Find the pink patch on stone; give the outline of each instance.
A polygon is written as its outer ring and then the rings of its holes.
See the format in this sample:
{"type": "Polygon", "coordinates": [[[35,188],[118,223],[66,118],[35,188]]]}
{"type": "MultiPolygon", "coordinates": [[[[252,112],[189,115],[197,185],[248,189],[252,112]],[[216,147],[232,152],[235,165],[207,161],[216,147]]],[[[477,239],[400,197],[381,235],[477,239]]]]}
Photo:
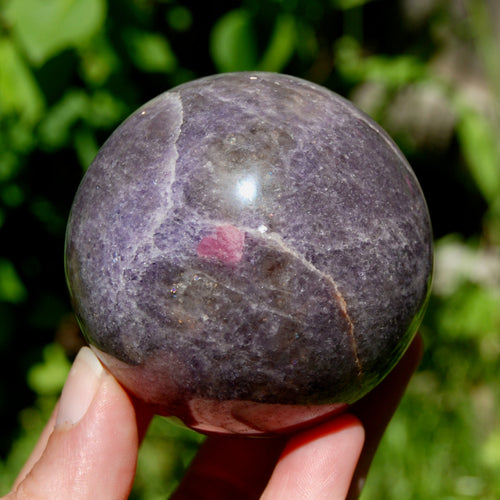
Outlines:
{"type": "Polygon", "coordinates": [[[204,237],[197,246],[197,252],[199,257],[209,259],[215,259],[226,264],[236,264],[242,259],[245,236],[244,232],[231,225],[217,226],[214,234],[204,237]]]}

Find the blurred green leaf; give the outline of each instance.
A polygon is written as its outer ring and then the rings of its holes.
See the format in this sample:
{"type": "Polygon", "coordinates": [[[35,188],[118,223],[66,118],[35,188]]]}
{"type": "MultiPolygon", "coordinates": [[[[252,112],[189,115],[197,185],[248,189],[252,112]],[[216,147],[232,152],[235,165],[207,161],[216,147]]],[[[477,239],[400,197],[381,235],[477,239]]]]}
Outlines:
{"type": "Polygon", "coordinates": [[[109,40],[105,37],[103,33],[98,33],[85,47],[81,47],[79,51],[81,72],[86,82],[92,86],[99,86],[104,84],[113,73],[117,71],[121,64],[119,57],[116,53],[109,40]]]}
{"type": "Polygon", "coordinates": [[[337,41],[335,45],[335,60],[337,68],[345,78],[353,82],[364,82],[368,81],[377,82],[392,87],[399,87],[417,81],[427,78],[427,70],[425,64],[417,58],[413,56],[404,54],[392,56],[379,55],[369,56],[363,55],[360,44],[353,38],[349,36],[344,36],[337,41]]]}
{"type": "Polygon", "coordinates": [[[99,146],[91,130],[87,128],[83,128],[76,131],[74,137],[74,143],[76,151],[80,164],[84,170],[86,170],[95,157],[99,149],[99,146]]]}
{"type": "Polygon", "coordinates": [[[94,128],[109,128],[114,126],[124,119],[129,109],[117,98],[110,92],[106,90],[97,90],[89,96],[88,104],[83,115],[85,122],[94,128]]]}
{"type": "Polygon", "coordinates": [[[183,6],[179,5],[169,10],[167,16],[167,21],[170,27],[176,31],[183,32],[187,30],[191,27],[192,21],[192,15],[189,9],[183,6]]]}
{"type": "Polygon", "coordinates": [[[19,160],[18,156],[15,152],[2,150],[1,138],[0,141],[0,182],[5,181],[13,177],[17,171],[19,166],[19,160]]]}
{"type": "Polygon", "coordinates": [[[87,42],[102,27],[105,17],[107,3],[103,0],[11,0],[6,10],[7,18],[13,26],[14,31],[25,50],[29,58],[34,64],[41,65],[48,59],[60,51],[70,47],[75,47],[82,43],[87,42]]]}
{"type": "Polygon", "coordinates": [[[47,113],[39,128],[39,135],[43,145],[50,148],[57,148],[69,142],[71,126],[84,115],[89,104],[89,98],[83,90],[69,90],[47,113]]]}
{"type": "Polygon", "coordinates": [[[61,391],[71,366],[62,348],[59,344],[53,343],[44,347],[42,355],[43,359],[41,363],[36,364],[31,367],[28,373],[27,378],[28,383],[32,390],[39,395],[57,395],[61,391]]]}
{"type": "Polygon", "coordinates": [[[374,0],[330,0],[330,2],[333,7],[338,9],[345,10],[356,7],[360,7],[374,0]]]}
{"type": "Polygon", "coordinates": [[[44,107],[44,99],[32,74],[29,68],[23,60],[17,49],[10,39],[0,36],[0,115],[4,115],[13,114],[30,123],[34,123],[39,119],[44,107]]]}
{"type": "Polygon", "coordinates": [[[222,17],[213,28],[211,38],[211,54],[218,69],[222,72],[252,70],[271,71],[278,72],[282,70],[293,54],[296,44],[296,23],[293,15],[286,13],[279,14],[276,18],[272,35],[260,61],[257,49],[255,30],[251,13],[243,9],[235,9],[222,17]]]}
{"type": "Polygon", "coordinates": [[[483,338],[489,334],[500,331],[500,289],[482,287],[465,281],[447,300],[443,305],[439,315],[438,324],[440,333],[443,337],[452,338],[483,338]]]}
{"type": "Polygon", "coordinates": [[[489,436],[488,440],[484,443],[482,456],[484,463],[497,473],[500,468],[500,428],[499,428],[489,436]]]}
{"type": "Polygon", "coordinates": [[[146,72],[163,72],[170,73],[175,69],[177,64],[176,57],[171,48],[166,38],[160,34],[137,30],[128,30],[125,37],[130,50],[131,57],[138,68],[146,72]]]}
{"type": "Polygon", "coordinates": [[[483,67],[487,75],[489,83],[496,94],[497,98],[500,96],[500,59],[498,55],[498,42],[496,33],[497,23],[496,17],[491,15],[491,8],[488,3],[476,0],[466,0],[463,5],[467,10],[469,24],[479,57],[482,59],[483,67]]]}
{"type": "Polygon", "coordinates": [[[167,498],[178,485],[182,476],[192,460],[200,444],[205,440],[205,436],[173,422],[172,419],[156,416],[152,421],[139,452],[138,461],[138,469],[134,484],[131,500],[158,500],[167,498]]]}
{"type": "Polygon", "coordinates": [[[10,207],[17,207],[23,202],[25,197],[22,188],[17,184],[13,183],[9,183],[2,188],[0,193],[0,197],[5,204],[10,207]]]}
{"type": "Polygon", "coordinates": [[[0,301],[12,303],[19,303],[26,299],[27,293],[23,283],[19,277],[12,263],[8,260],[4,259],[0,259],[0,301]]]}
{"type": "Polygon", "coordinates": [[[54,408],[56,401],[56,397],[40,397],[34,406],[21,410],[18,416],[19,422],[19,427],[16,440],[14,441],[8,456],[0,465],[0,493],[8,493],[19,472],[30,455],[42,432],[54,408]]]}
{"type": "Polygon", "coordinates": [[[12,115],[0,117],[0,154],[15,155],[7,160],[11,165],[5,169],[5,165],[0,165],[0,179],[3,180],[10,178],[19,171],[20,158],[31,151],[36,144],[33,126],[35,124],[22,119],[23,115],[15,114],[10,114],[12,115]]]}
{"type": "Polygon", "coordinates": [[[296,38],[296,31],[295,20],[293,16],[289,14],[283,14],[277,17],[275,24],[274,31],[268,46],[258,66],[258,70],[277,72],[281,71],[287,63],[293,54],[295,48],[296,38]]]}
{"type": "Polygon", "coordinates": [[[58,211],[50,199],[43,197],[37,197],[30,200],[30,209],[32,213],[44,226],[44,230],[49,234],[59,235],[63,233],[66,225],[66,220],[58,211]]]}
{"type": "Polygon", "coordinates": [[[422,79],[426,76],[426,70],[421,62],[415,57],[408,55],[401,55],[396,57],[374,56],[368,58],[365,69],[367,80],[383,82],[390,85],[397,86],[401,86],[422,79]]]}
{"type": "Polygon", "coordinates": [[[255,69],[257,62],[257,51],[254,31],[253,31],[251,14],[246,9],[235,9],[222,16],[213,27],[210,40],[210,47],[212,58],[217,68],[221,72],[242,71],[255,69]]]}
{"type": "Polygon", "coordinates": [[[47,148],[58,148],[70,142],[73,126],[81,120],[87,123],[93,128],[108,128],[118,123],[124,116],[125,110],[124,105],[105,90],[98,90],[89,96],[84,90],[71,89],[48,111],[39,127],[39,134],[42,145],[47,148]]]}
{"type": "Polygon", "coordinates": [[[485,115],[479,113],[469,108],[462,106],[459,110],[459,118],[456,129],[463,153],[476,184],[483,196],[490,204],[494,204],[500,197],[500,152],[497,133],[496,135],[492,124],[485,115]]]}

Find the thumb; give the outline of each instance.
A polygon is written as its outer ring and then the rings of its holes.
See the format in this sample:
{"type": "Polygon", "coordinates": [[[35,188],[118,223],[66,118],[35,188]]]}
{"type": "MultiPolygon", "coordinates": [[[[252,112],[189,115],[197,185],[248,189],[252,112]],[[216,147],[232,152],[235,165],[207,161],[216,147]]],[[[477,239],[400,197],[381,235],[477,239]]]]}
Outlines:
{"type": "Polygon", "coordinates": [[[86,347],[81,349],[70,371],[57,407],[32,454],[19,475],[12,491],[5,499],[81,500],[91,499],[122,500],[127,498],[132,486],[136,465],[139,442],[136,414],[132,402],[124,390],[102,365],[90,349],[86,347]]]}

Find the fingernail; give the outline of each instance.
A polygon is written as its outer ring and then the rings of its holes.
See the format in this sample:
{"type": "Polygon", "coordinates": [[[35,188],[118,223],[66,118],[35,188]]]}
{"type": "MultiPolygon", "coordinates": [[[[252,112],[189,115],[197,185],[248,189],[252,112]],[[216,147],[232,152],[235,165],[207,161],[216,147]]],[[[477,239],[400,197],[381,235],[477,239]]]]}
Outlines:
{"type": "Polygon", "coordinates": [[[86,413],[99,387],[102,374],[103,374],[103,368],[100,362],[91,350],[87,347],[83,347],[76,357],[65,384],[60,399],[58,413],[56,421],[56,428],[70,426],[77,424],[83,417],[86,413]]]}

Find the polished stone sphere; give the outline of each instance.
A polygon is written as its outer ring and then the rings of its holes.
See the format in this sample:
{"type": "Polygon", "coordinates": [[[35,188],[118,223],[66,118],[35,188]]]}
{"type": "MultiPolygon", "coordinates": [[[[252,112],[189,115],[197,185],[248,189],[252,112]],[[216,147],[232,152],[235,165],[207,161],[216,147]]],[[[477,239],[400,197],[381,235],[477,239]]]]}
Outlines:
{"type": "Polygon", "coordinates": [[[296,77],[260,72],[220,74],[186,83],[161,94],[131,115],[108,139],[87,171],[75,197],[67,228],[65,267],[73,305],[85,338],[106,366],[131,393],[155,407],[157,413],[179,417],[186,425],[205,432],[264,434],[287,431],[343,409],[375,387],[397,363],[417,331],[428,298],[432,268],[432,232],[426,203],[413,171],[392,140],[377,124],[336,93],[296,77]]]}

